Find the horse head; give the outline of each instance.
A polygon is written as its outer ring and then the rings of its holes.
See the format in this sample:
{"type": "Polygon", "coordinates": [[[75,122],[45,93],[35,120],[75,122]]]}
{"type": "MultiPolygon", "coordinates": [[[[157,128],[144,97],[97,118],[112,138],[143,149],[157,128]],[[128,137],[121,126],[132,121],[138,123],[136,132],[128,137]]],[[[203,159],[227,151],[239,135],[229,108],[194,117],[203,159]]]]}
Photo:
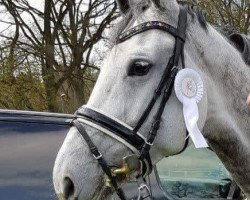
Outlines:
{"type": "MultiPolygon", "coordinates": [[[[198,104],[199,115],[198,126],[200,130],[204,129],[204,136],[212,141],[216,138],[220,140],[221,138],[209,133],[216,131],[211,128],[216,121],[211,115],[219,109],[221,100],[215,91],[218,85],[214,85],[216,78],[221,81],[220,74],[215,71],[220,69],[208,66],[218,65],[216,58],[213,54],[215,50],[210,48],[209,43],[214,37],[208,37],[209,34],[221,37],[218,33],[204,22],[201,17],[189,12],[185,23],[180,23],[183,17],[180,13],[185,9],[174,0],[163,1],[151,0],[144,1],[140,0],[116,0],[121,11],[122,19],[111,37],[114,43],[104,62],[94,89],[87,104],[79,110],[78,120],[81,124],[79,129],[77,124],[71,128],[59,152],[55,163],[53,175],[54,186],[57,194],[67,199],[108,199],[112,193],[114,189],[106,187],[104,183],[107,178],[107,174],[96,157],[102,156],[106,164],[110,169],[114,168],[113,173],[125,171],[123,158],[127,158],[131,155],[140,154],[144,146],[150,146],[150,161],[154,165],[164,157],[177,154],[187,146],[186,124],[183,115],[183,105],[177,98],[173,88],[173,81],[177,72],[186,67],[198,73],[204,85],[203,95],[198,104]],[[147,140],[154,128],[155,122],[159,122],[152,146],[147,140]],[[97,148],[99,154],[93,156],[88,143],[88,136],[97,148]],[[165,92],[167,99],[162,107],[162,101],[165,92]],[[183,26],[187,26],[184,32],[179,31],[183,26]],[[202,43],[203,36],[212,39],[206,40],[202,43]],[[160,93],[155,92],[162,83],[160,93]],[[119,138],[113,132],[120,132],[119,138]],[[137,142],[133,141],[127,137],[133,137],[137,142]],[[109,126],[110,121],[116,125],[109,126]],[[124,140],[123,133],[128,135],[124,140]],[[209,108],[208,101],[213,104],[209,108]],[[78,130],[84,128],[83,132],[78,130]],[[150,107],[152,100],[154,103],[150,107]],[[208,96],[209,91],[211,96],[208,96]]],[[[236,53],[237,59],[241,59],[239,53],[236,53]]],[[[126,180],[117,181],[118,185],[126,180]]],[[[234,48],[228,42],[228,48],[234,48]]]]}

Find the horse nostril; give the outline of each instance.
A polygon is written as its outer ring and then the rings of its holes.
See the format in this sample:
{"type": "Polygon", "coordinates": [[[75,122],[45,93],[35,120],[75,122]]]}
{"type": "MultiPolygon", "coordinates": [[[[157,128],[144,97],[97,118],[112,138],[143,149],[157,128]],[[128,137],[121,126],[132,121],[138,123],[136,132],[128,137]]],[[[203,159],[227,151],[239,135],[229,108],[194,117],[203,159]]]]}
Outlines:
{"type": "Polygon", "coordinates": [[[73,197],[74,193],[75,190],[74,185],[71,179],[67,177],[64,179],[63,188],[63,192],[65,200],[66,199],[70,199],[68,198],[73,197]]]}

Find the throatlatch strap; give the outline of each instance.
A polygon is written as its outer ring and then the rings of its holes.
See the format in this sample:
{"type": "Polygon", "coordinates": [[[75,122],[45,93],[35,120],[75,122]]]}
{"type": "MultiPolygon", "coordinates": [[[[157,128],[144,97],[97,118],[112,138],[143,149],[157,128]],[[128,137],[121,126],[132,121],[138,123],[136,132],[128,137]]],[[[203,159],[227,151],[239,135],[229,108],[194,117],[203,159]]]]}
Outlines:
{"type": "Polygon", "coordinates": [[[85,130],[81,123],[76,120],[73,120],[72,123],[77,129],[78,131],[82,136],[86,142],[94,158],[97,160],[105,174],[108,176],[117,194],[121,200],[126,200],[124,192],[119,188],[115,177],[112,176],[112,173],[104,158],[102,156],[98,149],[92,141],[91,139],[85,130]]]}

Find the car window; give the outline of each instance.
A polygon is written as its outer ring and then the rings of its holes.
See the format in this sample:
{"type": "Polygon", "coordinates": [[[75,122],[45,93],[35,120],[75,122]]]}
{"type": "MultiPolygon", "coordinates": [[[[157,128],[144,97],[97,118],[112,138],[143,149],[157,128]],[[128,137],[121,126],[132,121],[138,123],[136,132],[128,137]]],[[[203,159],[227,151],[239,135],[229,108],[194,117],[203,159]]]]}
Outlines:
{"type": "Polygon", "coordinates": [[[59,124],[14,122],[0,121],[0,162],[1,160],[0,169],[0,200],[47,200],[56,199],[53,188],[52,173],[54,162],[58,151],[64,139],[69,128],[68,126],[59,124]]]}
{"type": "Polygon", "coordinates": [[[164,190],[170,194],[174,197],[178,199],[195,198],[201,199],[214,198],[226,198],[230,188],[232,178],[231,178],[229,173],[215,154],[215,153],[208,149],[196,149],[193,145],[184,152],[176,156],[165,158],[156,165],[159,175],[160,181],[164,190]]]}

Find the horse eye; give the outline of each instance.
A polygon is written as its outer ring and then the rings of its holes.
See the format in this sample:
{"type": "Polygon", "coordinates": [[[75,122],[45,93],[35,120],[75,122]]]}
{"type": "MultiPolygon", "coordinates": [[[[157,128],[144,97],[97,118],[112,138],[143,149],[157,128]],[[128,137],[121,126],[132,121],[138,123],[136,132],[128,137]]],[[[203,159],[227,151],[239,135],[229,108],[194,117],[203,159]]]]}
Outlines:
{"type": "Polygon", "coordinates": [[[128,72],[128,76],[143,76],[147,74],[148,74],[149,71],[152,65],[146,61],[137,61],[133,63],[130,67],[128,72]]]}

